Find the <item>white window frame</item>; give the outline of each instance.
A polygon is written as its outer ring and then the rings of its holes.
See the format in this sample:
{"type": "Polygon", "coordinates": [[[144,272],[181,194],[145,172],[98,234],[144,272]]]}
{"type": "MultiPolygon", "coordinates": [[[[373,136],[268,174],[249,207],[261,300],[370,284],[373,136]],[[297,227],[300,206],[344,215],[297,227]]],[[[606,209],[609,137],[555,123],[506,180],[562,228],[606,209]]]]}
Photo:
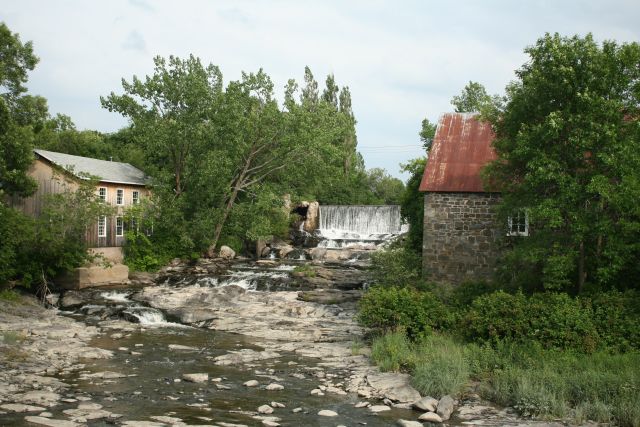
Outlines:
{"type": "Polygon", "coordinates": [[[97,227],[98,237],[107,237],[107,221],[106,216],[102,216],[98,218],[98,222],[97,227]]]}
{"type": "Polygon", "coordinates": [[[529,236],[529,221],[528,212],[525,210],[520,210],[512,215],[508,216],[507,233],[508,236],[529,236]],[[524,231],[517,230],[513,230],[514,223],[513,221],[516,216],[520,224],[520,217],[522,214],[524,217],[524,231]]]}
{"type": "Polygon", "coordinates": [[[117,189],[116,190],[116,205],[123,206],[124,204],[124,197],[125,193],[124,189],[120,188],[119,188],[117,189]]]}
{"type": "Polygon", "coordinates": [[[137,190],[133,190],[132,193],[132,205],[136,205],[139,204],[140,200],[140,192],[137,190]]]}
{"type": "Polygon", "coordinates": [[[106,187],[99,187],[98,190],[98,198],[104,202],[107,202],[108,192],[108,188],[106,187]],[[104,190],[104,195],[102,194],[102,190],[104,190]]]}
{"type": "Polygon", "coordinates": [[[116,237],[120,237],[124,236],[124,226],[123,217],[121,216],[117,216],[116,219],[116,223],[115,227],[116,231],[116,237]]]}

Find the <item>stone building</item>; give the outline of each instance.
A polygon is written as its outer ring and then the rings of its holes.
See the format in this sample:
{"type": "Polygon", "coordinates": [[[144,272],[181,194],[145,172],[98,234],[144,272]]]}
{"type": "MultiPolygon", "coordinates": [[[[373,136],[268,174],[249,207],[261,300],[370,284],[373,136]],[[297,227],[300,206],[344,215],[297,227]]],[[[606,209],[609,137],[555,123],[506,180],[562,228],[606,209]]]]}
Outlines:
{"type": "Polygon", "coordinates": [[[496,260],[499,254],[498,242],[505,235],[506,227],[497,222],[496,207],[500,200],[499,193],[484,192],[480,171],[487,163],[497,158],[491,145],[494,135],[489,124],[478,120],[477,115],[472,113],[446,113],[440,118],[419,190],[424,191],[423,276],[436,282],[457,284],[467,281],[490,279],[494,274],[496,260]]]}
{"type": "Polygon", "coordinates": [[[87,230],[86,239],[90,251],[100,254],[113,265],[106,269],[99,265],[92,265],[79,268],[63,280],[65,286],[79,288],[110,283],[125,282],[128,278],[128,268],[121,263],[123,258],[122,249],[124,242],[124,231],[132,224],[125,224],[124,217],[126,208],[138,203],[150,194],[147,184],[147,177],[143,172],[128,163],[114,162],[37,149],[34,149],[35,160],[27,173],[37,182],[37,190],[32,196],[25,198],[13,197],[10,204],[31,216],[39,216],[45,199],[48,195],[77,190],[79,181],[89,176],[97,177],[96,194],[106,203],[116,207],[115,215],[96,218],[96,224],[87,230]]]}

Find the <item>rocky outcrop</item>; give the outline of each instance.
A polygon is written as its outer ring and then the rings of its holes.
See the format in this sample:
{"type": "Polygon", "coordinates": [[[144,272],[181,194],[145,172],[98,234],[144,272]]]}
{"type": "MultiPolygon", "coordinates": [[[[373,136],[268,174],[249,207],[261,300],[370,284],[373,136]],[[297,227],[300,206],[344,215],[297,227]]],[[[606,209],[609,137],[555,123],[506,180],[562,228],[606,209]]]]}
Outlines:
{"type": "Polygon", "coordinates": [[[223,246],[220,248],[219,253],[219,257],[225,260],[230,260],[234,258],[235,258],[236,254],[234,250],[228,246],[223,246]]]}

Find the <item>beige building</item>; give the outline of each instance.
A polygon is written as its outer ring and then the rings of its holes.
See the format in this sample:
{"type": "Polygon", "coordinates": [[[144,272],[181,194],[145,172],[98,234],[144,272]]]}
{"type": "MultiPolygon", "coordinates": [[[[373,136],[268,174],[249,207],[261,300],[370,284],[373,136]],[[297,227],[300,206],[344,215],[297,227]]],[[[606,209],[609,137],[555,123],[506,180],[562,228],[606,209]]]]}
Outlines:
{"type": "Polygon", "coordinates": [[[61,193],[78,187],[79,180],[85,179],[89,176],[97,177],[96,195],[107,203],[117,208],[115,215],[97,218],[95,225],[87,229],[86,240],[91,251],[101,253],[114,265],[110,269],[105,269],[97,265],[84,267],[75,272],[69,286],[82,288],[101,284],[126,281],[128,277],[128,268],[122,264],[122,247],[124,243],[124,231],[133,224],[125,224],[124,215],[127,208],[138,203],[144,198],[149,196],[148,178],[142,171],[127,163],[100,160],[37,149],[34,149],[35,160],[28,173],[37,182],[37,191],[29,198],[13,198],[12,204],[27,214],[35,216],[40,215],[45,197],[51,194],[61,193]]]}

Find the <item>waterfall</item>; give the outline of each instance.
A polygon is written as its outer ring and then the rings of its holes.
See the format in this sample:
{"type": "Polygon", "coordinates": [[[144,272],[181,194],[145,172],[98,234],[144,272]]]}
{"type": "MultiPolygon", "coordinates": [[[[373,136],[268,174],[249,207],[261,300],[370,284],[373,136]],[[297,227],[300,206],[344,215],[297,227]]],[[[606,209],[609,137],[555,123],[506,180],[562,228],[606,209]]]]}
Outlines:
{"type": "Polygon", "coordinates": [[[321,204],[319,216],[319,228],[322,234],[327,235],[322,230],[338,230],[355,234],[368,236],[378,234],[397,234],[401,232],[401,228],[400,207],[396,205],[372,206],[362,206],[336,205],[322,206],[321,204]]]}

